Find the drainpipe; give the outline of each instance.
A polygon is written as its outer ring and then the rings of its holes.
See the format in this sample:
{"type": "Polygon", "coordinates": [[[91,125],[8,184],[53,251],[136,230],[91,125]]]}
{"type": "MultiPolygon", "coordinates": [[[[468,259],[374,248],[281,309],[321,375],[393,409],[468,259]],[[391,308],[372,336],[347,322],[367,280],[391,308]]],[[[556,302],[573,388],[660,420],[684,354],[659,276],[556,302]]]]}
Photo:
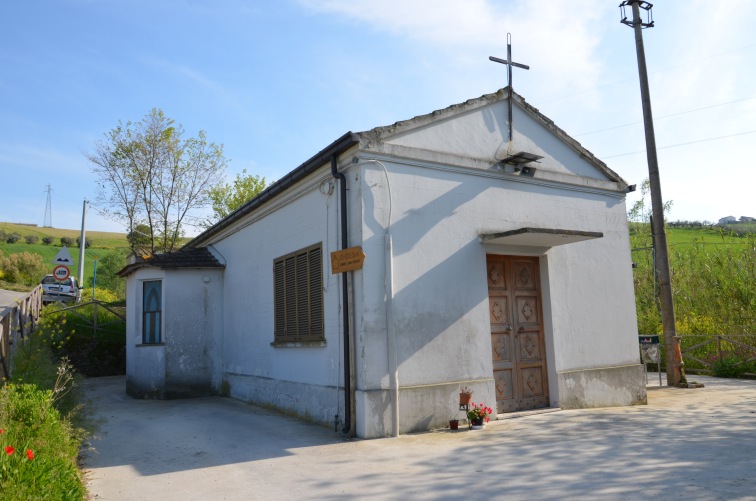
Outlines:
{"type": "Polygon", "coordinates": [[[396,346],[396,334],[394,322],[393,300],[394,296],[393,277],[393,247],[391,235],[387,230],[384,236],[385,252],[385,265],[386,275],[385,279],[386,299],[387,345],[387,358],[390,381],[390,391],[392,403],[392,437],[399,437],[399,394],[398,371],[398,362],[396,346]]]}
{"type": "MultiPolygon", "coordinates": [[[[347,272],[342,272],[342,305],[343,333],[344,381],[345,416],[343,432],[348,435],[351,431],[351,357],[349,320],[349,304],[348,281],[347,272]]],[[[331,172],[334,178],[339,179],[340,199],[341,250],[348,249],[347,219],[347,193],[346,176],[342,173],[338,172],[337,155],[331,156],[331,172]]]]}

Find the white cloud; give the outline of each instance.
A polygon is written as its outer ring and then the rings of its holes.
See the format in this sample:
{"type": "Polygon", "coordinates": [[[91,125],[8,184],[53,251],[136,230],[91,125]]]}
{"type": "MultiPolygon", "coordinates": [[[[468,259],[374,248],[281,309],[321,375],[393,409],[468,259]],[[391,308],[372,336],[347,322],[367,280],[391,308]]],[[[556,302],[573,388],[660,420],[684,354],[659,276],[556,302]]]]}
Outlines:
{"type": "Polygon", "coordinates": [[[513,37],[513,59],[538,70],[538,85],[548,90],[552,96],[559,89],[563,95],[566,88],[584,89],[601,74],[601,61],[596,54],[602,30],[599,20],[604,13],[599,0],[580,0],[572,2],[555,2],[551,0],[508,1],[472,0],[461,2],[454,0],[421,0],[409,2],[405,0],[387,0],[380,2],[361,0],[300,0],[301,4],[314,11],[339,15],[366,25],[373,30],[407,38],[437,52],[438,61],[448,61],[452,57],[455,63],[479,64],[488,55],[506,56],[506,35],[509,31],[513,37]],[[474,51],[479,54],[477,58],[469,57],[474,51]]]}

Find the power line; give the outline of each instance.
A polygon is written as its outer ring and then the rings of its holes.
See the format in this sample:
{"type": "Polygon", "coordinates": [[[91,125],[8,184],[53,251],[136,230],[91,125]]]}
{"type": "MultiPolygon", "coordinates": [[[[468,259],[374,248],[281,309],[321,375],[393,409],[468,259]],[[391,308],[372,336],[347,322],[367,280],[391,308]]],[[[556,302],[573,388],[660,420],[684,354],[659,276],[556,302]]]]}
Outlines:
{"type": "MultiPolygon", "coordinates": [[[[721,56],[729,54],[753,47],[756,47],[756,43],[748,45],[711,55],[675,65],[665,67],[648,73],[652,75],[665,72],[674,69],[695,64],[700,65],[701,61],[717,58],[721,56]]],[[[594,92],[596,90],[631,81],[636,81],[636,76],[630,77],[599,85],[585,90],[543,101],[540,103],[545,104],[580,95],[594,92]]]]}
{"type": "MultiPolygon", "coordinates": [[[[687,142],[657,147],[657,150],[666,149],[695,144],[714,141],[738,136],[756,133],[756,130],[751,130],[727,135],[687,142]]],[[[645,153],[646,150],[638,150],[636,151],[607,156],[598,156],[602,159],[607,159],[614,158],[636,154],[645,153]]]]}
{"type": "MultiPolygon", "coordinates": [[[[713,105],[703,107],[661,116],[654,118],[654,123],[658,120],[704,110],[740,102],[752,99],[756,99],[756,96],[754,96],[745,98],[713,105]]],[[[593,131],[573,135],[573,137],[583,136],[630,126],[643,123],[639,121],[615,126],[593,131]]]]}

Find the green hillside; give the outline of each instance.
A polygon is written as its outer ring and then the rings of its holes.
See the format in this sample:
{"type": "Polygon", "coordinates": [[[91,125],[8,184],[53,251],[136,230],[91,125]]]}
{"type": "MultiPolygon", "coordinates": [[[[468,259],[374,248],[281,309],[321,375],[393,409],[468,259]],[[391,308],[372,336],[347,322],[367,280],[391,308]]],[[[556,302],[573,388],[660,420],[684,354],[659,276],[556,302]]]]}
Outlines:
{"type": "MultiPolygon", "coordinates": [[[[40,240],[40,244],[43,237],[48,236],[53,237],[55,241],[52,245],[60,246],[60,237],[69,237],[75,240],[80,237],[80,230],[61,229],[3,222],[0,222],[0,231],[10,234],[15,233],[19,234],[22,238],[28,235],[36,235],[40,240]]],[[[128,248],[128,242],[126,238],[126,233],[91,231],[86,231],[86,238],[90,240],[93,248],[108,249],[128,248]]]]}
{"type": "MultiPolygon", "coordinates": [[[[40,255],[47,266],[47,273],[51,273],[54,267],[53,260],[62,247],[60,237],[69,237],[75,240],[80,237],[80,230],[61,229],[11,223],[0,222],[0,232],[7,234],[15,233],[21,236],[20,240],[12,244],[0,240],[0,255],[7,256],[11,254],[27,252],[40,255]],[[37,236],[40,240],[35,244],[27,244],[23,238],[29,235],[37,236]],[[52,244],[46,245],[41,242],[43,237],[52,237],[54,240],[52,244]]],[[[86,233],[86,238],[91,242],[91,246],[85,250],[85,285],[94,272],[94,259],[101,259],[114,252],[123,252],[130,247],[124,233],[90,231],[86,233]]],[[[71,274],[80,277],[78,266],[80,248],[75,244],[67,248],[75,264],[70,267],[71,274]]],[[[31,288],[2,281],[0,288],[16,290],[28,290],[31,288]]]]}

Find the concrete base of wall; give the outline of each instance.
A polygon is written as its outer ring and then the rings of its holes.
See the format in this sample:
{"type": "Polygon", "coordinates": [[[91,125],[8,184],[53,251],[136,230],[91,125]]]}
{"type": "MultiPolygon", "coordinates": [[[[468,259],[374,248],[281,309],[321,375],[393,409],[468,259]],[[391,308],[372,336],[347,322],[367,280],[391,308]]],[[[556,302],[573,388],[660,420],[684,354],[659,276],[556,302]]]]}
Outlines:
{"type": "Polygon", "coordinates": [[[159,345],[142,345],[132,346],[127,354],[127,366],[126,393],[134,398],[145,399],[164,399],[165,381],[165,345],[159,345]]]}
{"type": "MultiPolygon", "coordinates": [[[[492,407],[495,402],[493,391],[493,380],[479,380],[477,381],[444,383],[400,388],[399,397],[399,433],[403,434],[447,427],[450,419],[467,419],[464,411],[459,411],[459,391],[463,385],[473,390],[472,402],[483,402],[492,407]]],[[[355,391],[357,421],[356,433],[359,438],[379,438],[392,436],[394,428],[392,406],[392,398],[390,390],[378,389],[380,390],[355,391]]]]}
{"type": "Polygon", "coordinates": [[[228,373],[224,373],[221,391],[223,395],[275,411],[329,427],[333,429],[336,415],[338,414],[338,422],[337,431],[341,432],[344,421],[344,405],[343,388],[337,388],[333,386],[320,386],[277,380],[256,376],[228,373]]]}
{"type": "Polygon", "coordinates": [[[558,372],[559,404],[560,408],[565,409],[637,405],[647,405],[646,381],[642,364],[630,365],[558,372]]]}

